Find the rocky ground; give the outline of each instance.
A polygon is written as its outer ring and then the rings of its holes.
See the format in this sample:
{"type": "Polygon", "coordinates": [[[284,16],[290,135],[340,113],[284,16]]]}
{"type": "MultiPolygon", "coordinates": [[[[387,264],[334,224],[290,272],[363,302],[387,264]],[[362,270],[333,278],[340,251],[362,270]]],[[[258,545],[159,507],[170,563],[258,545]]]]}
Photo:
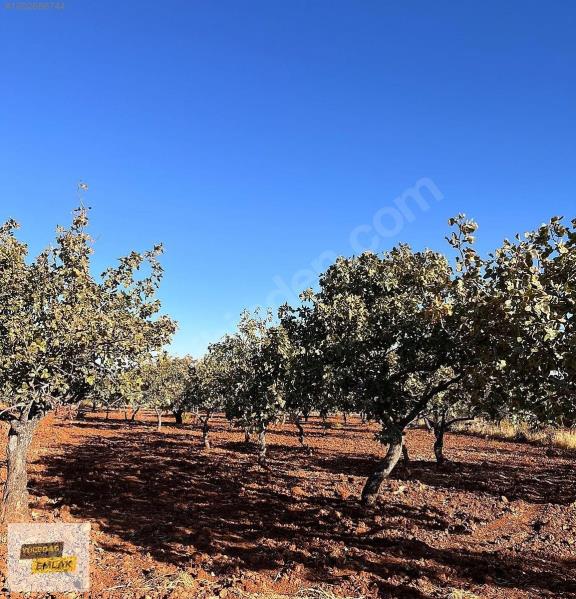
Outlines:
{"type": "Polygon", "coordinates": [[[202,450],[198,426],[166,424],[158,433],[151,417],[130,426],[118,412],[108,419],[97,413],[77,421],[51,415],[41,423],[31,453],[32,518],[39,522],[92,522],[91,598],[169,598],[324,597],[497,598],[576,597],[576,456],[532,446],[488,440],[461,434],[448,435],[445,452],[452,462],[439,470],[433,462],[431,434],[423,430],[410,430],[407,440],[413,462],[408,472],[401,466],[384,485],[380,501],[374,509],[362,509],[357,500],[365,477],[385,451],[374,439],[375,426],[333,419],[328,433],[315,420],[306,424],[312,455],[300,448],[292,425],[276,426],[269,437],[270,472],[256,465],[255,448],[243,444],[243,433],[230,430],[223,418],[215,419],[212,450],[202,450]]]}

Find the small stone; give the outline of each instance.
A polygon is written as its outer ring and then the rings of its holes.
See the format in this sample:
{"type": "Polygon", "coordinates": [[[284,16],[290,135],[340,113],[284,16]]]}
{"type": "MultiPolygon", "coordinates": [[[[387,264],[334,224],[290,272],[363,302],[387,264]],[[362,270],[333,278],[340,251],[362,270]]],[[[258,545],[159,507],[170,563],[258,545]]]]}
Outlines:
{"type": "Polygon", "coordinates": [[[306,492],[301,487],[297,486],[293,486],[290,490],[291,495],[294,497],[302,497],[306,496],[306,492]]]}
{"type": "Polygon", "coordinates": [[[346,500],[351,494],[351,493],[348,487],[344,485],[340,484],[335,487],[335,495],[339,498],[343,500],[346,500]]]}
{"type": "Polygon", "coordinates": [[[53,503],[51,499],[47,496],[42,496],[37,498],[36,502],[36,506],[39,508],[44,508],[48,506],[49,504],[53,503]]]}

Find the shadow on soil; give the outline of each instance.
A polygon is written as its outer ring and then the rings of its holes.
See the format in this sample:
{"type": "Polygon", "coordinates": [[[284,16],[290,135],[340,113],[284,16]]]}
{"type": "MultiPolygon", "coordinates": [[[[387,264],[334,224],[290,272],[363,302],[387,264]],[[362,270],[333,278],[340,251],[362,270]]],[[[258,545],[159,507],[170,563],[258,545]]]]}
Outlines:
{"type": "MultiPolygon", "coordinates": [[[[551,464],[549,460],[543,459],[540,468],[503,465],[502,462],[490,462],[472,463],[447,461],[441,468],[429,461],[411,461],[409,477],[405,475],[402,467],[398,466],[391,475],[392,478],[416,480],[434,487],[490,494],[496,497],[506,496],[510,500],[520,499],[531,503],[569,505],[576,500],[576,473],[574,467],[569,464],[551,464]]],[[[317,468],[336,474],[368,476],[374,467],[374,460],[361,457],[349,457],[319,456],[314,460],[317,468]]]]}
{"type": "MultiPolygon", "coordinates": [[[[433,506],[413,507],[385,498],[375,510],[382,517],[375,526],[374,512],[366,513],[353,498],[294,496],[293,486],[306,484],[288,474],[296,468],[356,475],[370,471],[373,461],[345,457],[306,456],[299,447],[272,446],[273,474],[258,468],[244,444],[229,443],[209,452],[199,450],[197,438],[171,428],[159,433],[146,424],[131,426],[114,422],[88,420],[70,426],[107,428],[108,436],[88,436],[84,445],[60,446],[58,455],[40,458],[46,473],[34,483],[34,491],[69,506],[73,516],[100,523],[102,530],[129,542],[158,560],[186,568],[200,552],[213,557],[211,569],[224,576],[241,570],[287,572],[303,566],[309,580],[334,584],[343,582],[342,572],[365,573],[374,576],[381,593],[399,597],[428,597],[404,585],[406,580],[425,576],[443,588],[447,581],[482,583],[487,575],[503,588],[529,589],[540,594],[576,593],[576,580],[567,571],[525,556],[506,557],[506,565],[496,553],[437,548],[406,536],[406,531],[414,527],[431,530],[445,529],[450,525],[433,506]],[[401,517],[407,523],[403,531],[386,524],[391,516],[401,517]]],[[[411,476],[429,485],[487,492],[503,476],[507,483],[521,479],[524,485],[515,487],[518,496],[541,502],[551,490],[524,471],[499,466],[497,473],[488,465],[462,464],[440,471],[421,461],[412,465],[411,476]]]]}

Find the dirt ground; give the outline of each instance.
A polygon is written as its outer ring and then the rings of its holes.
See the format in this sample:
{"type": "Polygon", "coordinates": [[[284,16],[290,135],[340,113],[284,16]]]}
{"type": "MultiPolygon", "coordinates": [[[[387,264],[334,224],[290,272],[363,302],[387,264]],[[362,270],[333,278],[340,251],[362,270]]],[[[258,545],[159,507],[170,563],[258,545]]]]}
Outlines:
{"type": "Polygon", "coordinates": [[[77,421],[49,415],[41,424],[31,451],[32,518],[39,522],[92,522],[90,598],[218,597],[224,599],[306,595],[305,590],[320,587],[338,597],[483,598],[576,597],[576,456],[527,445],[487,440],[461,434],[448,435],[445,452],[452,462],[440,470],[433,463],[431,433],[412,429],[406,438],[413,461],[409,472],[399,466],[383,487],[380,502],[372,509],[361,508],[358,499],[365,477],[385,451],[373,438],[375,425],[365,426],[355,419],[345,425],[335,418],[327,434],[316,420],[306,425],[312,456],[299,447],[293,425],[275,426],[269,437],[270,473],[256,465],[255,447],[244,445],[242,431],[231,431],[223,418],[215,419],[212,450],[202,450],[199,428],[190,424],[177,426],[167,423],[159,433],[151,417],[130,426],[119,412],[107,420],[97,412],[77,421]]]}

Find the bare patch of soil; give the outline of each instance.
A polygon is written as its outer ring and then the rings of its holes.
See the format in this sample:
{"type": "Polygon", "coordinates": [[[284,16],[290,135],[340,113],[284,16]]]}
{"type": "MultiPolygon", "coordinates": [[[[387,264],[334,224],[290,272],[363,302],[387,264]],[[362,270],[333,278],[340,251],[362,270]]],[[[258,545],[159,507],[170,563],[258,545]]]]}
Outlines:
{"type": "Polygon", "coordinates": [[[365,477],[385,451],[374,439],[375,426],[335,419],[327,432],[314,418],[305,426],[312,455],[300,448],[293,425],[275,426],[269,436],[269,472],[256,465],[256,447],[244,444],[244,433],[230,429],[224,418],[215,419],[212,450],[203,450],[198,426],[168,424],[158,433],[152,417],[129,425],[119,414],[106,421],[104,414],[89,414],[84,420],[69,421],[51,415],[40,425],[31,453],[32,517],[37,521],[92,522],[91,598],[217,597],[231,599],[253,596],[295,596],[304,589],[322,587],[341,597],[481,598],[576,597],[576,485],[575,456],[568,453],[547,457],[544,448],[453,434],[446,439],[447,465],[439,470],[433,462],[431,433],[412,429],[406,437],[413,461],[408,472],[400,465],[385,484],[377,507],[365,510],[357,502],[365,477]]]}

